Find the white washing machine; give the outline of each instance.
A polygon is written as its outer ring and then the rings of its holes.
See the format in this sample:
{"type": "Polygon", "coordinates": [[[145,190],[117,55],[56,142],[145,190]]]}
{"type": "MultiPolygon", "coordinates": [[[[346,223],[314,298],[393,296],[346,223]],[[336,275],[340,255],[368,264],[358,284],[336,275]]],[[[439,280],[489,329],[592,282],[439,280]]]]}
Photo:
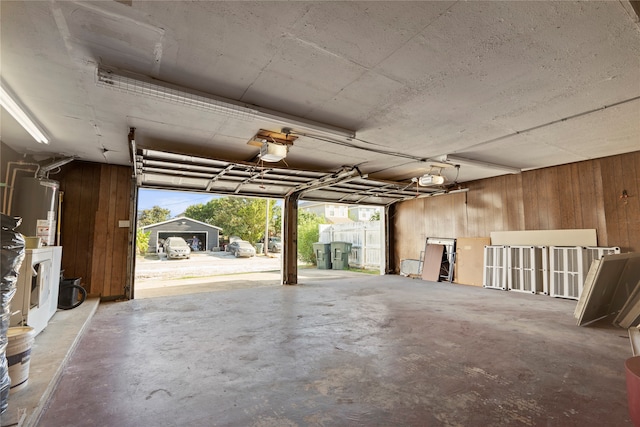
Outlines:
{"type": "Polygon", "coordinates": [[[16,293],[11,301],[11,313],[10,326],[32,326],[36,335],[46,327],[50,319],[56,312],[58,299],[62,250],[62,246],[51,246],[35,249],[27,249],[18,277],[16,293]]]}

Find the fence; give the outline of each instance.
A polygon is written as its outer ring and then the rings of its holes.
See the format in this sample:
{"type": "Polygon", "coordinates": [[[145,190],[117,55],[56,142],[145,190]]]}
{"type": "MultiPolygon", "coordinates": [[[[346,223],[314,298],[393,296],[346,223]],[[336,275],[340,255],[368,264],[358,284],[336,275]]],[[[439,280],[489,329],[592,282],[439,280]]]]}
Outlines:
{"type": "Polygon", "coordinates": [[[352,243],[352,248],[349,257],[349,266],[359,268],[380,268],[382,258],[381,255],[382,246],[381,237],[381,221],[367,221],[365,222],[356,222],[340,224],[326,225],[320,225],[320,242],[329,243],[339,241],[352,243]]]}

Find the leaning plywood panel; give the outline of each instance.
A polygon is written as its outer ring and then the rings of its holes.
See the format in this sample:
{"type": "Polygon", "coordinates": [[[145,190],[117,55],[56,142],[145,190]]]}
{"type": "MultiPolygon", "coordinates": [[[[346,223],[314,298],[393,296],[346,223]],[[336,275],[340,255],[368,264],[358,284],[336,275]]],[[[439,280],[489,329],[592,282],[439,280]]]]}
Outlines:
{"type": "MultiPolygon", "coordinates": [[[[612,304],[617,307],[623,304],[619,311],[618,315],[614,320],[614,324],[627,328],[631,326],[637,326],[640,321],[640,253],[627,254],[633,256],[628,259],[624,270],[619,280],[616,294],[614,295],[612,304]]],[[[607,258],[615,255],[605,256],[607,258]]]]}
{"type": "Polygon", "coordinates": [[[636,299],[627,307],[625,307],[624,316],[618,316],[614,321],[614,323],[621,327],[626,328],[634,326],[640,325],[640,299],[636,299]]]}
{"type": "Polygon", "coordinates": [[[565,230],[537,230],[515,231],[495,231],[490,233],[492,245],[504,245],[515,246],[519,245],[546,246],[596,246],[597,242],[596,229],[567,229],[565,230]]]}
{"type": "Polygon", "coordinates": [[[637,282],[636,263],[640,266],[638,254],[616,254],[606,255],[593,261],[584,284],[584,288],[580,297],[575,313],[578,320],[578,325],[585,325],[619,311],[622,307],[621,302],[626,300],[636,287],[636,282],[633,287],[629,285],[630,280],[637,282]],[[621,294],[627,295],[625,299],[621,298],[621,294]],[[635,276],[636,280],[631,278],[635,276]]]}
{"type": "Polygon", "coordinates": [[[595,280],[599,272],[600,266],[600,260],[598,259],[593,262],[586,277],[583,289],[583,291],[580,296],[577,304],[574,310],[574,317],[578,320],[577,324],[581,326],[581,321],[583,316],[585,307],[590,299],[593,291],[594,285],[595,280]]]}
{"type": "Polygon", "coordinates": [[[640,253],[631,253],[624,272],[621,277],[615,294],[611,303],[616,307],[620,307],[619,312],[622,313],[624,308],[630,300],[636,297],[636,293],[640,294],[640,253]]]}
{"type": "Polygon", "coordinates": [[[437,282],[440,276],[440,270],[445,249],[444,245],[434,244],[427,244],[426,246],[423,265],[422,272],[422,279],[425,280],[437,282]]]}
{"type": "Polygon", "coordinates": [[[477,286],[483,286],[484,248],[490,244],[490,237],[484,237],[482,238],[457,238],[455,269],[455,283],[477,286]]]}
{"type": "Polygon", "coordinates": [[[613,322],[614,324],[619,326],[626,325],[630,326],[636,323],[636,321],[638,318],[638,312],[640,312],[640,285],[638,285],[635,290],[629,297],[616,317],[613,322]]]}

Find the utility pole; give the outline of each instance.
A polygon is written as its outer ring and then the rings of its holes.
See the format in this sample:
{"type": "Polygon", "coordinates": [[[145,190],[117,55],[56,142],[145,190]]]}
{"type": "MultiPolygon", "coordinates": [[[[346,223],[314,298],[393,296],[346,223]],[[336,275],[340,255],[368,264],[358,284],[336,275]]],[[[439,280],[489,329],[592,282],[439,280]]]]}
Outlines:
{"type": "Polygon", "coordinates": [[[265,255],[268,255],[269,230],[269,210],[270,201],[269,199],[265,199],[266,203],[266,216],[265,229],[264,246],[263,250],[265,255]]]}

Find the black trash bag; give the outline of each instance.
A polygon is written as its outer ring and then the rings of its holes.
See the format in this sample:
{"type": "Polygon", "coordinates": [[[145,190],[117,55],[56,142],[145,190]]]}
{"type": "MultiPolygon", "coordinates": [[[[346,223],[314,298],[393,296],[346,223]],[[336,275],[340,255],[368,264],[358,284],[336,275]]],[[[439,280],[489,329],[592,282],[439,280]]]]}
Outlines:
{"type": "MultiPolygon", "coordinates": [[[[3,354],[3,344],[6,344],[8,341],[7,335],[10,322],[10,310],[5,310],[4,312],[0,312],[0,355],[3,354]]],[[[0,379],[1,382],[1,376],[0,379]]]]}
{"type": "Polygon", "coordinates": [[[0,260],[0,290],[9,291],[15,288],[20,268],[25,256],[25,241],[23,235],[14,230],[21,224],[21,218],[17,217],[10,217],[4,214],[0,214],[1,218],[0,243],[1,247],[0,260]]]}
{"type": "Polygon", "coordinates": [[[13,298],[17,291],[17,287],[14,287],[10,290],[0,290],[0,306],[2,307],[6,307],[7,310],[9,310],[10,303],[13,299],[13,298]]]}
{"type": "Polygon", "coordinates": [[[6,356],[7,331],[10,319],[10,302],[16,292],[16,289],[20,268],[25,257],[25,241],[23,236],[14,230],[21,224],[21,218],[17,217],[11,217],[4,214],[0,214],[0,325],[0,348],[2,351],[0,354],[0,389],[0,414],[4,413],[8,407],[8,400],[10,384],[8,373],[6,356]]]}
{"type": "Polygon", "coordinates": [[[8,403],[10,388],[11,383],[8,374],[8,367],[7,360],[4,354],[0,358],[0,377],[2,377],[2,372],[4,372],[4,378],[0,380],[0,414],[3,414],[8,408],[8,403]]]}

